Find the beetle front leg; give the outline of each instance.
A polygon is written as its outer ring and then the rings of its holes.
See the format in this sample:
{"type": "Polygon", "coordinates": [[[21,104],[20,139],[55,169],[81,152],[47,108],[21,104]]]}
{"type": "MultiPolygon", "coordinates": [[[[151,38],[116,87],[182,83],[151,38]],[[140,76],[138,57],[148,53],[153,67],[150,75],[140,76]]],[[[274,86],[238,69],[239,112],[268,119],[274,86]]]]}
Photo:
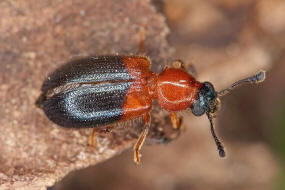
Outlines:
{"type": "Polygon", "coordinates": [[[151,120],[150,115],[151,114],[147,113],[143,116],[144,124],[144,129],[141,133],[136,143],[133,148],[134,152],[134,161],[138,166],[140,163],[140,156],[141,158],[140,150],[143,145],[144,142],[146,138],[149,131],[150,127],[151,120]]]}
{"type": "Polygon", "coordinates": [[[180,130],[181,129],[181,125],[182,121],[181,123],[181,118],[179,118],[175,112],[170,112],[170,117],[169,115],[172,126],[175,130],[180,130]]]}
{"type": "Polygon", "coordinates": [[[174,62],[173,60],[172,67],[179,69],[182,69],[186,71],[192,75],[192,76],[197,77],[197,73],[195,68],[193,64],[192,63],[184,64],[183,61],[179,60],[175,60],[174,62]]]}

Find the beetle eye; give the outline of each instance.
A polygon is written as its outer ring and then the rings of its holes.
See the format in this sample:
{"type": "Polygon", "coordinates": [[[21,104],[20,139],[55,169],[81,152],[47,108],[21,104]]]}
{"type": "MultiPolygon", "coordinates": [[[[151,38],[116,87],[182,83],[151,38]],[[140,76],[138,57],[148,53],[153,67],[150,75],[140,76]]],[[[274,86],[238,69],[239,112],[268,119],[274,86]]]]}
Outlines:
{"type": "Polygon", "coordinates": [[[195,116],[200,116],[204,114],[205,112],[204,108],[201,106],[199,101],[195,101],[192,106],[191,108],[192,112],[195,116]]]}

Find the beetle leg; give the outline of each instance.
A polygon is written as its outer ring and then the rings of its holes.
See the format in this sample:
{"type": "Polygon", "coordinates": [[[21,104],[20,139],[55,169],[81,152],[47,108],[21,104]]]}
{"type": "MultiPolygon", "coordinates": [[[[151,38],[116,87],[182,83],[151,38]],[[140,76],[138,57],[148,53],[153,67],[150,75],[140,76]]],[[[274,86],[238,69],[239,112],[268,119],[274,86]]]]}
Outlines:
{"type": "Polygon", "coordinates": [[[143,116],[144,124],[144,129],[141,133],[136,143],[133,148],[134,152],[134,161],[138,166],[140,163],[140,156],[141,158],[140,150],[143,145],[144,142],[149,131],[150,127],[150,121],[151,123],[150,115],[151,114],[147,113],[143,116]]]}
{"type": "Polygon", "coordinates": [[[104,129],[93,128],[91,133],[89,141],[90,145],[91,150],[92,149],[96,146],[97,146],[96,135],[97,132],[102,132],[107,133],[111,132],[112,126],[108,126],[104,129]]]}
{"type": "Polygon", "coordinates": [[[182,119],[178,117],[176,113],[174,112],[170,112],[170,119],[173,129],[181,131],[185,131],[185,127],[186,126],[182,125],[182,119]]]}
{"type": "Polygon", "coordinates": [[[174,112],[170,112],[170,120],[173,128],[176,130],[181,128],[181,119],[179,118],[178,117],[176,113],[174,112]]]}
{"type": "Polygon", "coordinates": [[[173,67],[177,69],[181,69],[182,68],[183,70],[184,66],[184,63],[180,60],[174,60],[172,64],[173,67]]]}
{"type": "MultiPolygon", "coordinates": [[[[97,129],[95,128],[93,128],[91,133],[89,141],[90,143],[90,147],[92,150],[95,146],[96,136],[95,135],[97,131],[97,129]]],[[[96,144],[97,146],[97,143],[96,144]]]]}
{"type": "Polygon", "coordinates": [[[144,44],[145,40],[146,32],[146,28],[145,26],[141,26],[139,30],[139,39],[138,43],[140,52],[142,55],[145,55],[145,42],[144,44]]]}
{"type": "Polygon", "coordinates": [[[193,76],[196,77],[197,75],[196,69],[195,68],[193,64],[192,63],[186,64],[185,64],[180,60],[175,60],[174,62],[173,60],[172,66],[175,68],[179,69],[183,69],[189,73],[193,76]]]}

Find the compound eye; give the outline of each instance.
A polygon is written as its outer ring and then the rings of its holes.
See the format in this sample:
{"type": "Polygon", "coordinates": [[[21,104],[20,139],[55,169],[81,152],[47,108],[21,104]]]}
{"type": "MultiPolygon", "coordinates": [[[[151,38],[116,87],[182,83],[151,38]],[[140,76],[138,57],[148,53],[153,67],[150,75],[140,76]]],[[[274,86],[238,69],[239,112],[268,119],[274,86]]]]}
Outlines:
{"type": "Polygon", "coordinates": [[[195,101],[192,106],[191,108],[192,112],[195,116],[200,116],[204,114],[205,112],[204,108],[201,106],[199,101],[195,101]]]}
{"type": "Polygon", "coordinates": [[[212,84],[208,82],[204,82],[203,84],[203,88],[202,93],[207,99],[208,101],[212,101],[213,100],[217,97],[217,93],[216,93],[212,84]]]}

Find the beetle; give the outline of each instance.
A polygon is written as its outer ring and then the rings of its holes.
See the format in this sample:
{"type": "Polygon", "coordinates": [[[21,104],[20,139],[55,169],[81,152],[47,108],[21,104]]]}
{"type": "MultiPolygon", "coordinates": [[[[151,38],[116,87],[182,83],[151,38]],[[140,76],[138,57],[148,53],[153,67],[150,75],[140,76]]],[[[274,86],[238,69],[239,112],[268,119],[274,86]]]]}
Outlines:
{"type": "Polygon", "coordinates": [[[180,121],[176,113],[179,111],[190,109],[195,116],[200,116],[205,114],[208,118],[212,135],[215,141],[220,157],[225,157],[225,152],[223,146],[215,133],[212,121],[220,104],[219,97],[225,95],[238,85],[248,83],[257,83],[262,82],[265,78],[265,71],[261,71],[255,75],[236,82],[229,87],[221,91],[216,92],[213,85],[209,82],[199,82],[190,74],[186,70],[183,66],[183,62],[179,60],[173,61],[173,67],[167,67],[160,73],[151,72],[150,68],[151,62],[149,58],[145,56],[127,56],[112,55],[108,56],[92,56],[71,61],[59,68],[54,72],[49,75],[42,85],[42,93],[37,102],[43,110],[48,118],[59,126],[70,128],[88,128],[101,129],[117,123],[142,118],[144,123],[144,127],[134,147],[134,162],[140,164],[140,150],[151,126],[151,119],[150,112],[152,108],[152,103],[155,99],[161,108],[169,112],[172,125],[175,129],[179,129],[180,125],[180,121]]]}

